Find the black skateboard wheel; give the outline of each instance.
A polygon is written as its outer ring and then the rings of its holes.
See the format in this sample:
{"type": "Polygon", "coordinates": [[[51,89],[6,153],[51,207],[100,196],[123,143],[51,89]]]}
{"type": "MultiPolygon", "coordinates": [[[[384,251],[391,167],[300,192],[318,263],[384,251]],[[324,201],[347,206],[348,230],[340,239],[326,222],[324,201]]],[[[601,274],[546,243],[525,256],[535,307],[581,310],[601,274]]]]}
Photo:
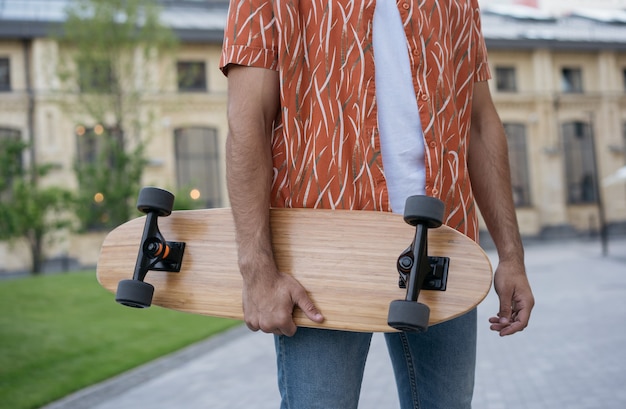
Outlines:
{"type": "Polygon", "coordinates": [[[145,308],[150,307],[154,292],[154,288],[151,284],[136,280],[123,280],[118,283],[118,286],[116,296],[116,301],[121,304],[129,307],[138,308],[145,308]]]}
{"type": "Polygon", "coordinates": [[[173,208],[175,196],[168,191],[154,187],[145,187],[141,189],[138,197],[137,206],[138,210],[144,213],[157,212],[160,217],[170,216],[173,208]]]}
{"type": "Polygon", "coordinates": [[[428,306],[424,304],[412,301],[402,300],[397,300],[392,302],[391,302],[388,315],[388,325],[398,330],[408,332],[427,332],[430,310],[428,306]]]}
{"type": "Polygon", "coordinates": [[[404,221],[413,226],[417,226],[419,224],[426,224],[428,228],[436,228],[442,225],[444,215],[445,207],[444,203],[439,199],[432,197],[420,195],[408,197],[405,204],[404,221]]]}

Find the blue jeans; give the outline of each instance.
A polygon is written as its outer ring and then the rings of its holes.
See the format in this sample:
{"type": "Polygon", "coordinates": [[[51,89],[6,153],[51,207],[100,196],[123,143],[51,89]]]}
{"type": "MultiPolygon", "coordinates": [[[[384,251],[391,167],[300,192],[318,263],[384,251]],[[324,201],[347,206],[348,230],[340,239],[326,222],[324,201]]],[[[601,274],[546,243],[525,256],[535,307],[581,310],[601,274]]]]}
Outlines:
{"type": "MultiPolygon", "coordinates": [[[[471,409],[476,355],[476,309],[458,318],[430,327],[426,333],[386,333],[385,337],[393,368],[402,409],[471,409]]],[[[299,328],[293,337],[275,336],[279,388],[282,399],[281,409],[357,409],[366,358],[369,350],[372,334],[304,328],[299,328]]]]}

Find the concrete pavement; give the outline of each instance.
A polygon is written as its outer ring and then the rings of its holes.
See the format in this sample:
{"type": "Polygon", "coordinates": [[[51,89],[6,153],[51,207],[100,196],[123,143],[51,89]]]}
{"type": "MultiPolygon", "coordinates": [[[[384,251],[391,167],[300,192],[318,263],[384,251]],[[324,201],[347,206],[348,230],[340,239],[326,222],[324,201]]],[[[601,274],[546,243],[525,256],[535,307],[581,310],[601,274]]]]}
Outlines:
{"type": "MultiPolygon", "coordinates": [[[[626,286],[626,238],[612,238],[609,244],[609,255],[603,258],[599,242],[593,240],[535,243],[526,246],[527,268],[537,302],[529,328],[520,334],[502,339],[488,330],[487,318],[497,312],[498,301],[493,291],[479,307],[479,344],[474,409],[540,409],[544,408],[593,409],[621,409],[626,407],[626,286]]],[[[279,402],[274,365],[273,341],[271,336],[250,332],[241,327],[195,345],[48,405],[44,409],[99,409],[140,408],[163,409],[238,408],[277,409],[279,402]]],[[[368,360],[359,409],[399,409],[391,368],[381,334],[375,334],[368,360]]],[[[495,253],[489,252],[490,257],[495,260],[495,253]]]]}

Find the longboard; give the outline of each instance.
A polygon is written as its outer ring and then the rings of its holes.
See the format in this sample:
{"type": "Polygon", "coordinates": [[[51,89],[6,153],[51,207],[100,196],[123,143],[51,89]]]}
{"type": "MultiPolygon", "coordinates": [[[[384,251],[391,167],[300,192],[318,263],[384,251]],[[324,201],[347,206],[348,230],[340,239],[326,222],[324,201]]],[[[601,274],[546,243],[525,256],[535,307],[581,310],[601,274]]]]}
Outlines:
{"type": "MultiPolygon", "coordinates": [[[[400,275],[400,268],[407,260],[401,258],[416,240],[416,227],[407,224],[401,215],[383,212],[368,211],[295,209],[270,209],[274,253],[280,271],[291,274],[305,287],[325,318],[324,323],[311,322],[298,308],[294,312],[294,320],[299,326],[371,332],[389,332],[405,328],[389,326],[390,306],[395,300],[411,308],[413,303],[407,300],[407,289],[399,287],[403,276],[406,287],[410,284],[410,277],[400,275]]],[[[104,288],[119,295],[118,283],[125,280],[144,281],[155,289],[150,304],[190,313],[237,319],[242,319],[242,280],[238,267],[233,217],[230,208],[161,212],[157,217],[152,214],[129,221],[110,232],[104,240],[97,265],[97,279],[104,288]],[[159,237],[169,243],[184,243],[184,248],[171,250],[183,256],[172,265],[179,272],[161,271],[147,271],[144,278],[133,275],[146,249],[146,236],[154,233],[155,227],[147,228],[148,224],[154,224],[159,237]]],[[[431,271],[418,291],[418,304],[428,306],[427,322],[429,326],[452,319],[476,307],[489,292],[492,280],[492,269],[488,257],[474,241],[449,227],[427,228],[427,254],[446,262],[445,271],[431,271]]]]}

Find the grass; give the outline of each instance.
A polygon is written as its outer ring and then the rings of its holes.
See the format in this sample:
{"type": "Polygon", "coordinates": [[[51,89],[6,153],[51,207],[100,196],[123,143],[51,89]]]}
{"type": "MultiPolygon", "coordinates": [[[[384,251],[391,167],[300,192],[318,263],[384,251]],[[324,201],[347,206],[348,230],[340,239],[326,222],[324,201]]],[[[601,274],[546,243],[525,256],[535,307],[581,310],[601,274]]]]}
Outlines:
{"type": "Polygon", "coordinates": [[[108,378],[238,324],[234,321],[181,313],[157,307],[141,310],[122,307],[114,302],[114,296],[100,287],[93,272],[81,272],[0,281],[0,409],[23,409],[36,408],[63,397],[70,393],[108,378]]]}

